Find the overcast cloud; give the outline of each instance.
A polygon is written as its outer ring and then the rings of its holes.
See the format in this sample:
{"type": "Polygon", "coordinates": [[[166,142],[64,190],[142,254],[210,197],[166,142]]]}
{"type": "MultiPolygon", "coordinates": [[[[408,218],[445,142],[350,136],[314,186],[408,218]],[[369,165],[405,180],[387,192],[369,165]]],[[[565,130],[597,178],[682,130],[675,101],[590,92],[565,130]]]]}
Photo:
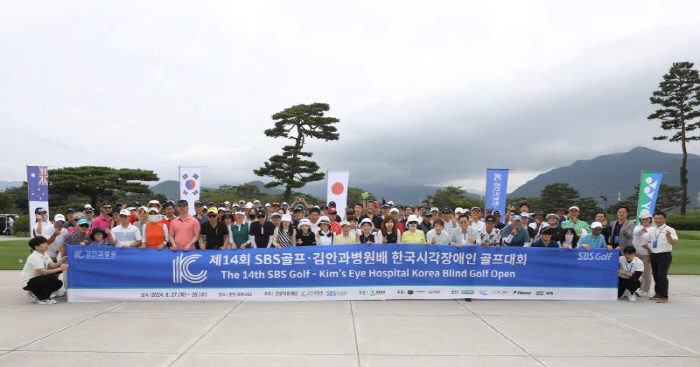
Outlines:
{"type": "MultiPolygon", "coordinates": [[[[25,164],[39,164],[60,167],[88,164],[153,169],[164,180],[177,178],[177,165],[204,165],[204,185],[259,179],[252,172],[286,142],[265,137],[262,130],[272,127],[271,114],[298,103],[326,102],[331,105],[330,115],[340,118],[340,141],[330,143],[314,141],[307,146],[323,169],[350,169],[350,182],[412,182],[424,184],[456,184],[482,191],[485,167],[514,168],[509,192],[543,171],[602,154],[625,151],[639,145],[676,153],[680,147],[650,140],[661,132],[658,123],[645,120],[653,108],[647,99],[673,61],[700,61],[700,5],[695,1],[538,2],[394,1],[182,2],[164,1],[6,2],[0,15],[0,106],[1,142],[0,181],[25,180],[25,164]]],[[[698,144],[690,146],[690,153],[699,153],[698,144]]]]}

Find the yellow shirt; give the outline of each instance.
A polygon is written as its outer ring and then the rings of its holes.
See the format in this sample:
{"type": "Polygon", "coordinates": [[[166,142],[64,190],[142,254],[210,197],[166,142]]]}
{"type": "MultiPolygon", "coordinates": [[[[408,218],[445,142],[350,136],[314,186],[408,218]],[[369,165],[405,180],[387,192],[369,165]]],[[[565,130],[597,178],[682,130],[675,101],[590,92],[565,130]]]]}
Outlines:
{"type": "Polygon", "coordinates": [[[358,243],[355,236],[354,232],[351,231],[346,238],[342,233],[342,231],[340,234],[336,235],[335,239],[334,244],[338,245],[347,244],[354,244],[358,243]]]}
{"type": "Polygon", "coordinates": [[[412,234],[410,230],[406,231],[402,234],[401,242],[404,243],[422,243],[420,244],[426,243],[426,240],[425,233],[421,230],[416,229],[412,234]]]}

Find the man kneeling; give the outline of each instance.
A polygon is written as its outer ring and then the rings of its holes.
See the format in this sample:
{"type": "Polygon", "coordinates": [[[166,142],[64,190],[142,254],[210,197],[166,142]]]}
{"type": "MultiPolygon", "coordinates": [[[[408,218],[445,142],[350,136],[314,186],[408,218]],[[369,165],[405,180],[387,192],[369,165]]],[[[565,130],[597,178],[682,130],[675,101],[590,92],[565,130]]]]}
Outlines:
{"type": "Polygon", "coordinates": [[[618,287],[618,298],[625,296],[627,297],[629,301],[636,301],[635,293],[640,286],[641,285],[640,278],[643,273],[644,267],[643,263],[640,259],[636,257],[636,249],[632,246],[628,246],[623,249],[623,254],[619,259],[619,268],[617,272],[619,278],[618,287]]]}
{"type": "Polygon", "coordinates": [[[64,262],[66,258],[59,259],[58,263],[52,261],[46,252],[49,245],[47,239],[42,236],[37,236],[29,240],[29,245],[33,251],[28,257],[21,274],[21,281],[24,290],[28,291],[28,297],[39,304],[53,304],[57,302],[52,298],[63,296],[66,293],[59,291],[64,283],[57,277],[61,272],[65,271],[70,267],[64,262]]]}

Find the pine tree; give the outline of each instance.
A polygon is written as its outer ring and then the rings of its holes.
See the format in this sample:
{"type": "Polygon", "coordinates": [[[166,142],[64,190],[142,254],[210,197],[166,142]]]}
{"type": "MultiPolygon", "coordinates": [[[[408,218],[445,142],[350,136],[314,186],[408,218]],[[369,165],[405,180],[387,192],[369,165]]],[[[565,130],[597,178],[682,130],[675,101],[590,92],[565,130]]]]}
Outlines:
{"type": "Polygon", "coordinates": [[[673,64],[668,73],[664,75],[658,90],[654,91],[650,99],[651,103],[663,106],[647,118],[661,120],[661,128],[665,130],[673,130],[677,132],[672,136],[658,136],[652,139],[657,140],[667,140],[671,142],[681,142],[682,150],[682,163],[680,171],[680,180],[682,191],[682,198],[680,211],[682,215],[686,215],[687,189],[688,184],[687,159],[687,141],[700,140],[700,135],[690,136],[689,133],[700,128],[700,121],[692,121],[700,117],[700,75],[697,70],[693,69],[694,64],[690,62],[678,62],[673,64]]]}
{"type": "Polygon", "coordinates": [[[307,138],[323,139],[327,141],[340,139],[337,129],[334,125],[340,121],[336,118],[323,116],[330,109],[329,105],[324,103],[315,103],[308,105],[296,105],[275,114],[271,117],[275,122],[275,127],[265,130],[265,135],[275,138],[281,137],[291,139],[294,144],[284,146],[282,154],[274,155],[259,169],[254,170],[255,175],[272,177],[274,180],[266,184],[265,187],[285,186],[284,200],[290,201],[293,189],[300,188],[307,183],[322,180],[325,176],[323,172],[318,172],[320,168],[317,163],[305,158],[311,158],[314,153],[302,151],[307,138]]]}

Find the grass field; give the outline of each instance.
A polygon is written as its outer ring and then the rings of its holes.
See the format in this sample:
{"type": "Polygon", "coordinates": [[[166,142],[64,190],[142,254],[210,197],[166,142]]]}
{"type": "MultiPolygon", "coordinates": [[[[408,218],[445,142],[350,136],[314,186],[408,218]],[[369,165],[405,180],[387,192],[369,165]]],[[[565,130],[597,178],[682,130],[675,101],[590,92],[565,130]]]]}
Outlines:
{"type": "MultiPolygon", "coordinates": [[[[680,240],[673,250],[673,261],[670,270],[670,274],[681,275],[700,275],[700,231],[678,231],[680,240]]],[[[21,270],[23,266],[19,261],[20,257],[25,260],[30,252],[26,241],[0,241],[0,270],[21,270]]]]}

